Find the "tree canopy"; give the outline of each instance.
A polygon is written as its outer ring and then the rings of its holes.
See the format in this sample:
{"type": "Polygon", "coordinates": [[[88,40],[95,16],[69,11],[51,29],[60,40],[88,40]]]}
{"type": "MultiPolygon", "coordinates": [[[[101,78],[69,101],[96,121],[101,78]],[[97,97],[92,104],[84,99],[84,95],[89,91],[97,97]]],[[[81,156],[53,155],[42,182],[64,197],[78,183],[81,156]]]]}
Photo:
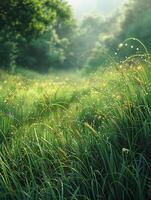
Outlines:
{"type": "Polygon", "coordinates": [[[63,20],[69,18],[71,13],[69,8],[66,4],[61,1],[57,0],[6,0],[0,2],[0,30],[2,30],[8,33],[8,32],[12,34],[17,34],[18,36],[22,36],[26,38],[29,37],[31,38],[38,33],[46,31],[46,30],[50,24],[52,25],[56,20],[56,19],[60,18],[63,20]]]}
{"type": "Polygon", "coordinates": [[[101,12],[100,15],[94,13],[88,14],[79,22],[75,21],[71,8],[66,1],[58,0],[6,0],[0,2],[0,67],[7,69],[11,69],[19,66],[43,72],[47,72],[50,68],[61,69],[66,69],[80,67],[91,66],[94,68],[108,65],[108,55],[114,56],[113,58],[120,60],[136,52],[136,49],[141,51],[140,47],[134,48],[124,48],[120,51],[117,52],[118,45],[126,39],[132,37],[137,38],[144,43],[147,48],[151,51],[151,39],[150,35],[151,25],[151,7],[150,0],[146,0],[142,1],[138,0],[131,0],[126,4],[112,16],[108,18],[102,17],[101,12]]]}
{"type": "Polygon", "coordinates": [[[36,69],[34,66],[37,65],[37,69],[42,67],[44,64],[43,68],[48,68],[54,61],[63,59],[64,53],[61,47],[65,47],[65,42],[63,45],[63,41],[65,41],[64,37],[69,37],[72,31],[72,25],[74,25],[72,14],[70,7],[66,2],[59,0],[8,0],[0,2],[0,36],[1,48],[0,46],[1,65],[8,68],[12,63],[21,65],[22,66],[30,67],[36,69]]]}

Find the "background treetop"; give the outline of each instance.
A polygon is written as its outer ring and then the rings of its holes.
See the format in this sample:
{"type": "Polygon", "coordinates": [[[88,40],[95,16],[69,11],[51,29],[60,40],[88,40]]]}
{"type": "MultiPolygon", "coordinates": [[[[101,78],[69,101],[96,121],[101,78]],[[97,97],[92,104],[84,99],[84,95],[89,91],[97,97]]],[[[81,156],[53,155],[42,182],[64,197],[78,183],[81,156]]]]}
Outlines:
{"type": "Polygon", "coordinates": [[[12,34],[17,34],[22,36],[26,38],[31,38],[39,33],[46,31],[48,27],[48,25],[52,25],[56,20],[56,19],[60,18],[63,20],[70,18],[71,12],[69,7],[66,3],[59,0],[6,0],[0,2],[0,30],[5,30],[5,32],[9,32],[12,34]]]}

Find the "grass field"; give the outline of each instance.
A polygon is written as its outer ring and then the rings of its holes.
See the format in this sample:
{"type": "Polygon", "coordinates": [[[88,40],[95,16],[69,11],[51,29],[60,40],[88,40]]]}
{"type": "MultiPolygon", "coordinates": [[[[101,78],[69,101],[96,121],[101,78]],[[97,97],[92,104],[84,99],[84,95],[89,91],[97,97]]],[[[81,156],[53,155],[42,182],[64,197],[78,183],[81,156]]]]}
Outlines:
{"type": "Polygon", "coordinates": [[[151,199],[151,65],[147,64],[128,67],[120,66],[115,67],[86,76],[78,74],[72,75],[44,76],[35,74],[13,75],[0,71],[0,200],[40,200],[117,200],[144,200],[151,199]]]}

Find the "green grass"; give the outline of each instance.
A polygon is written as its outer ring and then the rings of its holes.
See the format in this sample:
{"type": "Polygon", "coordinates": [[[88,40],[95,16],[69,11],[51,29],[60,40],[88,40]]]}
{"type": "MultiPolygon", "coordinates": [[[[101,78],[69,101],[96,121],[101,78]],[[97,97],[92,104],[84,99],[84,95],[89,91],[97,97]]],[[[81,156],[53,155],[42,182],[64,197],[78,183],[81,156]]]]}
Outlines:
{"type": "Polygon", "coordinates": [[[11,75],[1,71],[0,80],[0,199],[8,200],[37,200],[42,199],[47,200],[118,200],[130,200],[134,199],[143,200],[151,199],[151,65],[146,65],[142,66],[122,67],[113,68],[84,77],[68,76],[38,76],[34,73],[28,78],[28,71],[23,76],[19,74],[15,75],[11,75]]]}

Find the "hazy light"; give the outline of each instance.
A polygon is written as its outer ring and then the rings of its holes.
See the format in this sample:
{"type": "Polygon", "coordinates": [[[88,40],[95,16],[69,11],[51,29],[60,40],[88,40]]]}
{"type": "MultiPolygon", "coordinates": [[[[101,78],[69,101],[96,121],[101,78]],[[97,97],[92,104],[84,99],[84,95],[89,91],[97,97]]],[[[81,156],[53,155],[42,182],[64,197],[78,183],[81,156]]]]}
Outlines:
{"type": "Polygon", "coordinates": [[[69,2],[74,8],[78,8],[80,6],[81,2],[81,0],[69,0],[69,2]]]}
{"type": "Polygon", "coordinates": [[[124,3],[128,1],[129,0],[68,0],[69,4],[71,4],[75,13],[76,17],[78,17],[78,18],[84,15],[85,13],[90,12],[96,12],[102,15],[110,15],[119,7],[124,3]]]}

